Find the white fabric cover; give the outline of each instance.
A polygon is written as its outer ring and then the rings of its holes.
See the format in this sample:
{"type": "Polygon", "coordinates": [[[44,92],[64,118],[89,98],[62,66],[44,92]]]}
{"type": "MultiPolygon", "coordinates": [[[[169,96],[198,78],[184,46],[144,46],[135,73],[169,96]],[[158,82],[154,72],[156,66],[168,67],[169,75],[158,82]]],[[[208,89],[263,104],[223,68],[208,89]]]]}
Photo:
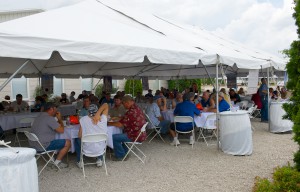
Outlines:
{"type": "Polygon", "coordinates": [[[258,69],[272,66],[280,70],[284,69],[285,61],[256,50],[247,49],[243,46],[231,41],[227,41],[204,30],[193,31],[188,27],[171,23],[155,16],[131,9],[121,8],[115,4],[105,1],[87,0],[77,4],[6,22],[0,24],[0,65],[4,66],[0,73],[3,77],[7,77],[18,69],[28,58],[32,60],[19,74],[28,77],[35,77],[41,74],[54,74],[58,77],[71,78],[80,77],[94,77],[111,76],[115,79],[130,77],[148,76],[149,79],[196,78],[208,76],[202,65],[207,65],[207,71],[211,74],[215,74],[215,64],[219,62],[231,67],[225,72],[246,76],[249,69],[258,69]],[[198,64],[200,59],[202,63],[198,64]]]}
{"type": "Polygon", "coordinates": [[[38,183],[38,174],[36,160],[35,155],[37,150],[29,148],[13,148],[20,152],[19,153],[15,153],[8,148],[0,148],[0,192],[15,192],[19,191],[26,192],[39,192],[38,183]]]}
{"type": "MultiPolygon", "coordinates": [[[[71,141],[71,149],[70,149],[73,154],[75,151],[75,147],[74,138],[78,138],[78,132],[80,127],[79,123],[78,125],[73,125],[67,126],[62,134],[57,133],[55,138],[58,139],[70,139],[71,141]]],[[[108,146],[113,149],[113,144],[112,135],[115,134],[120,134],[122,133],[122,129],[119,128],[114,126],[107,126],[107,136],[108,134],[107,146],[108,146]]]]}
{"type": "Polygon", "coordinates": [[[220,126],[220,136],[221,148],[223,152],[228,154],[235,155],[251,155],[253,150],[252,137],[251,123],[248,115],[246,111],[239,111],[235,112],[228,111],[224,112],[221,112],[220,115],[219,128],[220,126]]]}
{"type": "MultiPolygon", "coordinates": [[[[196,127],[202,127],[204,126],[208,115],[215,114],[212,112],[204,112],[200,114],[202,115],[200,116],[195,116],[194,119],[196,127]]],[[[210,127],[214,127],[215,125],[216,119],[214,120],[209,120],[206,125],[206,126],[210,127]]]]}
{"type": "Polygon", "coordinates": [[[270,119],[269,117],[270,123],[270,132],[277,133],[291,131],[293,126],[293,122],[289,120],[285,119],[282,119],[282,116],[286,114],[285,110],[282,107],[282,105],[286,102],[272,102],[271,101],[269,111],[270,109],[270,119]]]}
{"type": "MultiPolygon", "coordinates": [[[[27,112],[22,112],[20,113],[13,113],[1,114],[0,117],[0,124],[2,128],[4,131],[20,127],[21,126],[19,122],[22,118],[31,117],[35,118],[36,117],[41,113],[37,112],[33,112],[35,113],[27,112]]],[[[24,126],[28,126],[26,125],[21,125],[24,126]]]]}

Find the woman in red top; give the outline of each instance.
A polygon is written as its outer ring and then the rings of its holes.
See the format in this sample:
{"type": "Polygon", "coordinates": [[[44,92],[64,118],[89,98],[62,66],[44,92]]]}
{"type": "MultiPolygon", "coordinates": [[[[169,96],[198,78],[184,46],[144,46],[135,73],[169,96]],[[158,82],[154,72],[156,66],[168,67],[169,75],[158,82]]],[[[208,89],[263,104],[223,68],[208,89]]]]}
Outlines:
{"type": "Polygon", "coordinates": [[[262,107],[262,105],[260,97],[258,91],[257,92],[257,93],[252,95],[251,101],[252,100],[255,104],[256,106],[257,104],[257,109],[261,109],[262,107]]]}

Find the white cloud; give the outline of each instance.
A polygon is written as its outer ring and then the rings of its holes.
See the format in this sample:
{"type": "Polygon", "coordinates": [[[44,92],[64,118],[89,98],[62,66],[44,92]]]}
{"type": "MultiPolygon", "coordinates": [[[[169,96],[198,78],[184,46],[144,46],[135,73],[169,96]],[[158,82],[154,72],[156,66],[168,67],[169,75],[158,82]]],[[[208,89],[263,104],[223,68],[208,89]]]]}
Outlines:
{"type": "Polygon", "coordinates": [[[223,34],[232,39],[236,40],[254,48],[258,48],[267,52],[275,54],[280,55],[279,51],[289,48],[290,43],[297,38],[296,29],[292,15],[293,12],[292,7],[292,0],[284,0],[284,6],[280,8],[275,8],[272,4],[268,3],[254,4],[250,7],[242,14],[240,18],[232,21],[224,28],[218,28],[216,31],[219,33],[223,34]]]}

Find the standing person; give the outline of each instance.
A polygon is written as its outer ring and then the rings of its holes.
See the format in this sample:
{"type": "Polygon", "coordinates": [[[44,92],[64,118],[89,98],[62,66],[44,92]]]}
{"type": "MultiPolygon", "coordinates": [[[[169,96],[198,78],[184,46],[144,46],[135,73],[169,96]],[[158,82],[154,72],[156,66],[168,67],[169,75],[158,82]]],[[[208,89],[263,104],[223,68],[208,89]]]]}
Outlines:
{"type": "MultiPolygon", "coordinates": [[[[113,136],[113,140],[114,152],[115,156],[113,158],[114,161],[122,161],[128,150],[129,149],[125,146],[124,142],[130,142],[135,141],[141,130],[141,129],[146,122],[143,111],[135,104],[134,100],[131,96],[127,95],[123,97],[122,101],[124,106],[127,110],[127,111],[124,116],[123,116],[119,122],[108,122],[109,127],[110,126],[115,126],[120,128],[123,129],[124,134],[114,134],[113,136]]],[[[143,142],[146,138],[146,133],[144,133],[139,136],[138,142],[143,142]]]]}
{"type": "Polygon", "coordinates": [[[259,88],[259,94],[262,105],[261,114],[261,122],[268,122],[268,87],[266,83],[267,83],[267,82],[265,78],[262,78],[261,81],[262,83],[260,87],[259,88]]]}
{"type": "MultiPolygon", "coordinates": [[[[57,159],[56,157],[55,163],[58,167],[62,168],[66,168],[68,165],[62,162],[63,157],[67,154],[71,146],[71,144],[70,140],[66,139],[55,139],[56,132],[57,133],[64,133],[64,127],[62,119],[60,112],[58,112],[55,104],[50,102],[46,103],[46,104],[44,108],[45,112],[42,112],[35,120],[32,126],[31,132],[35,134],[39,139],[41,143],[46,150],[58,150],[57,159]],[[57,122],[54,117],[55,117],[59,120],[57,122]]],[[[42,150],[40,146],[35,142],[30,142],[30,145],[40,151],[42,150]]]]}

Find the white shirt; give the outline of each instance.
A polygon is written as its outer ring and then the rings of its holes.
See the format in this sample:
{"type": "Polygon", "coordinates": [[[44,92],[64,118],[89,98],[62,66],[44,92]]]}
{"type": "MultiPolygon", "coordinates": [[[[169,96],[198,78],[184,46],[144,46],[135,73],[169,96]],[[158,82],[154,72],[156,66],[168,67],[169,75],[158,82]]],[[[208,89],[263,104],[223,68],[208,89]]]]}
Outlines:
{"type": "Polygon", "coordinates": [[[15,101],[11,103],[11,107],[12,107],[14,111],[24,111],[26,107],[27,108],[28,107],[28,103],[24,101],[23,100],[19,106],[17,102],[18,101],[15,101]]]}
{"type": "MultiPolygon", "coordinates": [[[[82,128],[82,137],[88,134],[103,133],[107,134],[107,116],[105,115],[101,115],[101,121],[98,122],[96,126],[92,121],[92,118],[88,117],[90,116],[85,116],[80,119],[80,124],[82,128]]],[[[99,156],[106,146],[103,142],[99,142],[97,143],[84,143],[83,146],[83,153],[87,155],[92,155],[99,156]]]]}

